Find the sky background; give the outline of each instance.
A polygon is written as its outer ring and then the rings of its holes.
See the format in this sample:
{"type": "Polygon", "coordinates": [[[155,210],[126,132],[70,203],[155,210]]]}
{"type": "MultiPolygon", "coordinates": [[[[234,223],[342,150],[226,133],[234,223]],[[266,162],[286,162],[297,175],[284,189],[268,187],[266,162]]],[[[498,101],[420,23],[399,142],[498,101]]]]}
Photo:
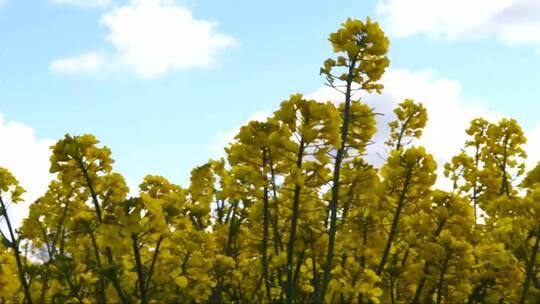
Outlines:
{"type": "Polygon", "coordinates": [[[540,154],[540,0],[393,0],[311,1],[105,0],[0,0],[0,166],[8,167],[28,190],[27,199],[31,201],[44,192],[51,177],[48,173],[49,146],[66,133],[75,134],[91,133],[112,149],[116,171],[123,174],[131,186],[137,186],[145,174],[160,174],[177,183],[186,185],[191,168],[223,154],[222,149],[240,126],[251,118],[260,118],[277,109],[280,102],[291,94],[299,92],[320,100],[337,99],[337,95],[325,88],[319,69],[325,59],[332,55],[327,37],[348,17],[364,19],[368,16],[379,22],[391,41],[389,57],[391,65],[382,81],[386,87],[383,96],[366,96],[365,100],[382,112],[389,113],[395,104],[408,97],[425,104],[429,110],[430,122],[422,142],[442,163],[458,152],[464,141],[464,132],[469,120],[477,116],[490,118],[513,117],[519,121],[528,135],[529,167],[536,163],[540,154]]]}

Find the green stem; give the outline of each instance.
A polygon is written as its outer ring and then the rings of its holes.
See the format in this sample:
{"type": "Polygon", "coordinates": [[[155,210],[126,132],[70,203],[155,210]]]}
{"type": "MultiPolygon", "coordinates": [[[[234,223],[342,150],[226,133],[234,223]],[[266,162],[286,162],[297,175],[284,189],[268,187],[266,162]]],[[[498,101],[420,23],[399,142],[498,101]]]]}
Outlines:
{"type": "MultiPolygon", "coordinates": [[[[294,293],[295,285],[294,287],[293,266],[294,248],[296,240],[297,228],[297,224],[299,215],[299,211],[300,195],[302,186],[297,183],[296,182],[294,190],[293,204],[291,222],[291,227],[290,238],[287,247],[287,303],[293,303],[294,293]]],[[[296,165],[296,169],[299,170],[302,168],[305,145],[304,139],[302,136],[297,154],[296,165]]]]}
{"type": "Polygon", "coordinates": [[[520,299],[519,303],[524,304],[526,301],[528,295],[530,284],[533,278],[534,274],[535,267],[540,240],[540,228],[537,232],[536,238],[535,242],[533,246],[532,253],[531,257],[527,264],[526,276],[525,280],[523,284],[523,290],[520,299]]]}
{"type": "MultiPolygon", "coordinates": [[[[264,285],[265,285],[267,301],[270,303],[271,301],[271,289],[270,285],[268,269],[269,267],[268,262],[267,249],[268,245],[269,225],[269,201],[268,188],[266,183],[263,190],[263,233],[261,251],[262,249],[262,266],[264,285]]],[[[266,148],[262,148],[262,160],[263,164],[262,169],[262,173],[265,177],[266,182],[266,177],[265,170],[267,159],[266,152],[266,148]]]]}
{"type": "MultiPolygon", "coordinates": [[[[90,178],[87,170],[83,162],[82,157],[78,159],[79,166],[83,174],[84,179],[87,186],[89,190],[91,195],[92,201],[94,205],[99,224],[102,224],[102,214],[101,209],[96,192],[90,178]]],[[[130,300],[123,290],[118,279],[116,272],[111,275],[111,280],[116,291],[119,297],[123,304],[128,304],[131,302],[130,300]]],[[[109,266],[113,266],[113,260],[112,251],[110,247],[106,247],[106,255],[109,266]]]]}
{"type": "Polygon", "coordinates": [[[439,275],[437,290],[437,298],[436,303],[439,304],[441,303],[442,299],[442,291],[444,283],[444,276],[447,270],[448,263],[450,259],[451,255],[451,253],[448,253],[443,263],[440,274],[439,275]]]}
{"type": "Polygon", "coordinates": [[[392,244],[397,233],[397,229],[401,213],[403,208],[405,204],[405,199],[406,195],[412,175],[412,168],[408,168],[403,188],[399,198],[398,204],[394,216],[392,223],[391,229],[386,243],[385,248],[378,267],[377,267],[376,272],[379,276],[381,274],[385,267],[390,250],[392,244]]]}
{"type": "Polygon", "coordinates": [[[132,234],[131,239],[132,237],[132,246],[134,254],[136,264],[136,268],[138,279],[138,284],[141,303],[142,304],[147,304],[146,288],[144,274],[143,267],[140,254],[140,249],[138,243],[138,239],[136,235],[137,234],[132,234]]]}
{"type": "Polygon", "coordinates": [[[329,204],[330,210],[330,219],[329,238],[327,250],[327,258],[324,267],[323,276],[319,292],[318,301],[322,303],[324,300],[327,288],[330,280],[335,243],[337,228],[337,215],[339,194],[340,182],[340,176],[341,164],[345,155],[345,151],[347,143],[348,130],[350,121],[351,91],[354,69],[357,60],[352,59],[350,65],[349,64],[348,74],[346,82],[345,101],[343,121],[341,128],[341,145],[337,152],[334,166],[333,177],[333,181],[331,193],[331,199],[329,204]]]}
{"type": "Polygon", "coordinates": [[[25,295],[26,303],[32,304],[32,299],[28,283],[25,276],[25,273],[21,259],[19,249],[19,241],[15,238],[14,232],[9,216],[8,216],[6,207],[1,196],[0,197],[0,201],[2,214],[5,218],[9,234],[11,239],[10,241],[15,257],[18,270],[19,276],[23,290],[25,295]]]}

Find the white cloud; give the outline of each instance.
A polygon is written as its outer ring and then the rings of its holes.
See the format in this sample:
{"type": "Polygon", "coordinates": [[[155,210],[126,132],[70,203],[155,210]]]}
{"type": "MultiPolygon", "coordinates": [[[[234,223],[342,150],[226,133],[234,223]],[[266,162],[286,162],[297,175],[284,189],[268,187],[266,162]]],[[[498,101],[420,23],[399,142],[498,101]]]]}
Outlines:
{"type": "Polygon", "coordinates": [[[100,70],[106,67],[123,68],[133,72],[140,78],[150,78],[162,76],[168,72],[193,68],[210,67],[215,64],[217,55],[224,50],[234,45],[234,39],[230,36],[216,32],[217,23],[194,18],[190,10],[168,0],[133,0],[128,4],[115,8],[107,12],[101,17],[100,24],[108,29],[107,41],[113,49],[106,56],[91,52],[80,57],[56,60],[51,65],[51,70],[58,72],[83,72],[100,70]],[[58,62],[65,68],[58,68],[58,62]]]}
{"type": "Polygon", "coordinates": [[[12,218],[14,223],[18,226],[22,219],[27,213],[28,205],[44,193],[53,177],[49,172],[49,161],[50,151],[49,147],[53,144],[53,141],[46,139],[36,139],[33,129],[27,125],[12,121],[5,121],[0,113],[0,166],[8,169],[15,176],[22,186],[27,191],[23,196],[26,202],[15,205],[13,203],[8,210],[12,218]]]}
{"type": "MultiPolygon", "coordinates": [[[[421,139],[413,144],[425,146],[427,151],[434,156],[438,164],[438,178],[436,186],[450,191],[451,184],[443,175],[443,165],[460,152],[467,138],[465,131],[469,126],[471,120],[478,117],[482,117],[494,123],[503,118],[503,114],[490,109],[485,101],[481,99],[465,99],[462,94],[462,86],[458,81],[446,79],[437,74],[435,70],[425,70],[414,72],[404,70],[388,69],[381,81],[385,86],[382,94],[370,94],[361,96],[362,101],[375,108],[376,112],[384,115],[378,117],[377,125],[378,131],[374,138],[375,144],[368,148],[367,160],[376,166],[381,166],[388,154],[388,149],[384,143],[388,138],[389,133],[388,122],[395,119],[393,109],[406,98],[411,98],[424,104],[428,112],[429,120],[421,139]]],[[[540,160],[540,142],[533,139],[540,138],[540,123],[537,127],[525,132],[529,141],[524,147],[529,156],[525,163],[530,171],[540,160]]],[[[212,141],[209,151],[213,159],[224,156],[223,148],[233,141],[234,137],[239,131],[238,127],[232,130],[218,133],[212,141]]],[[[324,101],[342,102],[343,98],[342,94],[331,88],[324,86],[311,93],[306,94],[304,98],[324,101]]],[[[246,122],[253,120],[263,120],[270,115],[264,111],[253,114],[246,122]]]]}
{"type": "MultiPolygon", "coordinates": [[[[425,105],[429,116],[429,120],[422,137],[416,144],[424,146],[429,153],[433,154],[439,165],[437,186],[449,190],[450,184],[442,175],[443,165],[459,152],[468,136],[464,132],[468,127],[471,120],[477,117],[482,117],[495,123],[505,115],[490,109],[482,99],[468,100],[462,96],[462,87],[459,82],[441,77],[433,70],[413,71],[388,69],[382,80],[385,86],[382,95],[368,95],[362,97],[363,101],[376,108],[376,112],[385,114],[377,120],[379,131],[374,139],[375,144],[369,147],[367,159],[376,166],[382,165],[384,159],[388,153],[384,143],[387,139],[389,131],[387,125],[389,121],[394,119],[393,108],[406,98],[411,98],[425,105]]],[[[540,144],[533,139],[540,138],[540,124],[534,129],[525,133],[530,142],[524,147],[529,156],[526,162],[528,169],[532,168],[540,158],[540,144]]],[[[325,87],[305,96],[323,101],[327,100],[340,101],[343,97],[333,89],[325,87]]]]}
{"type": "Polygon", "coordinates": [[[80,7],[84,8],[99,7],[106,7],[110,5],[111,4],[111,0],[51,0],[53,4],[64,5],[68,5],[80,7]]]}
{"type": "Polygon", "coordinates": [[[534,0],[399,0],[378,0],[377,11],[390,34],[399,37],[405,37],[417,34],[425,34],[431,37],[444,38],[452,40],[466,37],[483,36],[494,36],[501,41],[508,44],[531,44],[536,46],[540,49],[540,0],[534,0]]]}
{"type": "Polygon", "coordinates": [[[50,66],[50,69],[55,72],[68,74],[89,73],[94,73],[105,64],[104,56],[102,54],[95,52],[90,52],[77,57],[60,59],[53,61],[50,66]]]}

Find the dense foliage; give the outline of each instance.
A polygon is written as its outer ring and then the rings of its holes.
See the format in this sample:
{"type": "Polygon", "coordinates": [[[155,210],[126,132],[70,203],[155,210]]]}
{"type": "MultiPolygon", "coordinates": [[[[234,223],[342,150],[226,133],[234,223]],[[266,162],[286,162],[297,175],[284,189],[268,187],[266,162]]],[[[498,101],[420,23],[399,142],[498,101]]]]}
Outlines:
{"type": "Polygon", "coordinates": [[[384,87],[378,82],[389,63],[386,55],[389,42],[376,22],[349,19],[329,39],[338,57],[326,60],[321,70],[328,85],[343,93],[343,103],[317,102],[297,94],[282,102],[278,110],[265,121],[253,121],[242,127],[234,141],[226,149],[226,159],[214,160],[192,170],[190,186],[182,187],[159,176],[149,175],[142,180],[137,197],[128,197],[129,190],[123,176],[113,171],[111,151],[91,135],[67,136],[53,145],[50,171],[57,174],[46,193],[31,205],[29,215],[16,232],[6,213],[7,204],[19,202],[24,191],[8,170],[0,169],[0,210],[5,226],[0,247],[0,302],[53,303],[148,303],[251,302],[430,303],[540,303],[540,165],[525,175],[523,144],[526,140],[516,120],[504,119],[496,123],[479,118],[471,122],[462,152],[444,166],[445,174],[454,184],[452,192],[434,189],[437,164],[425,148],[414,145],[429,120],[424,105],[408,99],[398,105],[386,144],[389,152],[381,169],[365,161],[366,150],[376,132],[376,111],[354,96],[357,91],[380,92],[384,87]]]}

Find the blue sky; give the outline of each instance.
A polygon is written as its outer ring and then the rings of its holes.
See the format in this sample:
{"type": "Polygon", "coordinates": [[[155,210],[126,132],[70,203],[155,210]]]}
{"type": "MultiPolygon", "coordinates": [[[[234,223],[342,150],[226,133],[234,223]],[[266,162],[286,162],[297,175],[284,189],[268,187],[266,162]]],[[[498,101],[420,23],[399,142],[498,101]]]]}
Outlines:
{"type": "MultiPolygon", "coordinates": [[[[364,19],[368,16],[379,21],[391,40],[387,99],[394,103],[406,93],[431,107],[439,123],[424,142],[436,151],[448,137],[457,146],[463,141],[463,128],[471,115],[516,117],[531,137],[540,135],[540,0],[453,0],[307,1],[107,0],[0,0],[0,144],[0,165],[10,168],[34,194],[46,187],[47,174],[36,178],[35,171],[47,167],[48,145],[65,134],[93,133],[112,150],[116,170],[124,174],[133,186],[146,174],[161,174],[175,182],[186,184],[191,168],[219,155],[219,147],[230,139],[236,128],[257,113],[270,113],[290,94],[300,92],[324,99],[323,79],[318,74],[319,67],[332,52],[326,37],[348,17],[364,19]]],[[[537,144],[531,145],[530,151],[540,151],[537,144]]],[[[540,138],[528,138],[532,142],[540,138]]]]}

